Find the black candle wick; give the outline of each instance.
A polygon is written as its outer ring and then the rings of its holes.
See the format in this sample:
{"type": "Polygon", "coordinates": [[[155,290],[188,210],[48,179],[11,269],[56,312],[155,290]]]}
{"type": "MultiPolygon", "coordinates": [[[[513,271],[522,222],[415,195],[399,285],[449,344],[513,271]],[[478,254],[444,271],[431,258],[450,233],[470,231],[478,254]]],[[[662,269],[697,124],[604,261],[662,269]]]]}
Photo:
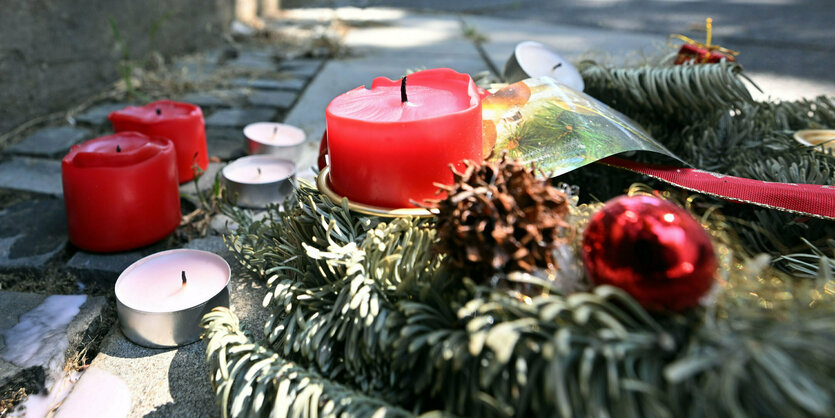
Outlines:
{"type": "Polygon", "coordinates": [[[116,150],[117,153],[120,153],[121,151],[121,149],[119,145],[117,145],[116,150]]]}
{"type": "Polygon", "coordinates": [[[406,78],[408,78],[404,76],[401,80],[400,92],[401,94],[401,103],[404,103],[408,101],[406,90],[406,78]]]}
{"type": "Polygon", "coordinates": [[[560,61],[559,63],[557,63],[554,67],[553,65],[552,71],[555,70],[563,65],[560,61]]]}
{"type": "Polygon", "coordinates": [[[259,177],[261,175],[261,171],[260,167],[256,167],[259,177]]]}
{"type": "Polygon", "coordinates": [[[157,108],[155,109],[156,115],[161,115],[161,113],[162,113],[160,108],[157,108]]]}
{"type": "Polygon", "coordinates": [[[183,271],[181,271],[181,276],[183,286],[184,285],[186,285],[187,281],[186,273],[183,269],[183,271]]]}

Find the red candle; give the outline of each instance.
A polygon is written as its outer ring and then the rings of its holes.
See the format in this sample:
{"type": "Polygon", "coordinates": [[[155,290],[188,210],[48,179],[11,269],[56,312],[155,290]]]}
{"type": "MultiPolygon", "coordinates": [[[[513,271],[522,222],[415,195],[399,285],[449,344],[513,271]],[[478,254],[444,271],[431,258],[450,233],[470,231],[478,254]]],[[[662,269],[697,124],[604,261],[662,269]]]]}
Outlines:
{"type": "Polygon", "coordinates": [[[108,117],[112,124],[115,132],[128,131],[136,131],[151,136],[157,136],[172,139],[176,150],[176,158],[179,182],[183,183],[193,179],[195,175],[195,165],[204,171],[208,166],[208,157],[206,141],[204,120],[200,107],[190,104],[171,101],[156,101],[143,106],[129,106],[121,110],[111,113],[108,117]]]}
{"type": "Polygon", "coordinates": [[[179,191],[177,179],[176,155],[173,143],[168,138],[151,137],[135,132],[123,132],[94,139],[73,147],[62,161],[62,178],[68,225],[69,239],[77,246],[86,250],[101,252],[121,251],[140,247],[157,241],[169,234],[178,226],[181,218],[179,191]]]}
{"type": "Polygon", "coordinates": [[[328,152],[330,156],[330,182],[336,192],[359,203],[392,208],[412,207],[411,200],[421,202],[425,199],[437,198],[437,188],[433,183],[451,184],[453,180],[449,165],[454,164],[457,169],[463,169],[463,160],[482,161],[481,128],[481,104],[478,90],[470,76],[450,69],[433,69],[418,72],[407,76],[405,82],[379,77],[373,81],[371,89],[359,87],[335,98],[326,109],[328,152]]]}

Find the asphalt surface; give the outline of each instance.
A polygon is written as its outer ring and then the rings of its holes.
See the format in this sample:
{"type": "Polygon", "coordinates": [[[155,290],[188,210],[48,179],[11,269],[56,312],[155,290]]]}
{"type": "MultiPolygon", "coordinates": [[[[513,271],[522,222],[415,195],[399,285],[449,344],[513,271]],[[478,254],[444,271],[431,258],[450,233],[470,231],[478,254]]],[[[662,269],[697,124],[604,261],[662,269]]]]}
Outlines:
{"type": "Polygon", "coordinates": [[[394,7],[415,10],[475,14],[508,19],[534,19],[549,23],[604,29],[612,29],[629,33],[657,34],[664,35],[680,33],[702,42],[705,36],[704,23],[706,17],[713,18],[713,42],[741,52],[738,60],[750,71],[831,83],[835,81],[835,6],[835,0],[732,0],[710,1],[648,0],[497,0],[467,1],[463,0],[283,0],[283,8],[310,7],[394,7]]]}

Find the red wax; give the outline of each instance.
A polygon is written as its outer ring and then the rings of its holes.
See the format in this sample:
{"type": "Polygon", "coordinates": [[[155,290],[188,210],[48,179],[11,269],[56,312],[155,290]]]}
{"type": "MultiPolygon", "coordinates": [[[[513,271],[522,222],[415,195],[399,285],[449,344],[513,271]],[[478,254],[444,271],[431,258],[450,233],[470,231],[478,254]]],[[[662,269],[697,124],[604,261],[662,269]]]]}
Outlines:
{"type": "Polygon", "coordinates": [[[151,137],[135,132],[122,132],[94,139],[73,147],[62,161],[62,178],[68,225],[69,238],[76,246],[89,251],[104,252],[121,251],[140,247],[158,241],[175,230],[181,218],[175,147],[168,138],[151,137]]]}
{"type": "Polygon", "coordinates": [[[208,156],[203,115],[200,107],[191,104],[171,101],[156,101],[143,106],[129,106],[121,110],[111,113],[108,117],[112,124],[115,132],[128,131],[140,132],[150,136],[157,136],[172,139],[176,150],[178,176],[180,184],[194,179],[196,169],[195,165],[204,171],[208,166],[208,156]]]}
{"type": "Polygon", "coordinates": [[[450,69],[432,69],[409,74],[406,81],[407,102],[401,102],[401,80],[392,80],[382,77],[374,79],[371,89],[359,87],[335,98],[326,109],[328,148],[330,159],[330,182],[336,192],[354,201],[371,205],[393,208],[412,207],[411,200],[421,202],[425,199],[437,198],[437,188],[433,183],[451,184],[453,180],[450,164],[463,171],[463,160],[482,161],[482,118],[479,92],[469,75],[456,72],[450,69]]]}

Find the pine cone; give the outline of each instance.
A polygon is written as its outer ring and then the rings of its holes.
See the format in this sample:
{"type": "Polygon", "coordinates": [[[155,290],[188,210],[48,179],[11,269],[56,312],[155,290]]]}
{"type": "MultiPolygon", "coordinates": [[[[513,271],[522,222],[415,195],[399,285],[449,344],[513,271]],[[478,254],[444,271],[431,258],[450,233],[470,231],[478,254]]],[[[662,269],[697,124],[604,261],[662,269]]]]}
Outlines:
{"type": "Polygon", "coordinates": [[[454,170],[454,184],[450,186],[438,185],[449,197],[437,202],[439,212],[436,226],[440,240],[439,250],[448,255],[448,261],[455,267],[464,270],[474,280],[486,280],[494,274],[500,272],[522,271],[531,272],[536,268],[557,269],[553,250],[560,244],[566,242],[563,237],[572,230],[564,218],[568,215],[569,207],[565,193],[551,186],[547,180],[536,179],[533,165],[527,169],[521,163],[509,160],[505,154],[499,162],[484,162],[481,166],[469,162],[463,174],[454,170]]]}

